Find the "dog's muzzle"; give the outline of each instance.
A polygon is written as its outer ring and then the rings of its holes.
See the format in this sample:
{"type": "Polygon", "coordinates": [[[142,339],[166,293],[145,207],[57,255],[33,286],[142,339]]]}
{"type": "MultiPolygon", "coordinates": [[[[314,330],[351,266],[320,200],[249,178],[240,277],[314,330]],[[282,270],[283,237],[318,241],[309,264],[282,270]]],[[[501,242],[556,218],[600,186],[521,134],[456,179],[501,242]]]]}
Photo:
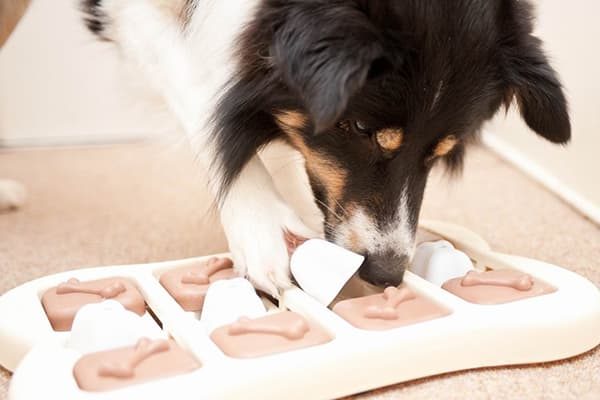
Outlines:
{"type": "Polygon", "coordinates": [[[410,258],[406,255],[400,255],[391,251],[375,254],[367,254],[364,261],[359,270],[359,276],[363,279],[371,283],[381,287],[393,286],[397,286],[402,283],[404,272],[409,267],[410,258]]]}

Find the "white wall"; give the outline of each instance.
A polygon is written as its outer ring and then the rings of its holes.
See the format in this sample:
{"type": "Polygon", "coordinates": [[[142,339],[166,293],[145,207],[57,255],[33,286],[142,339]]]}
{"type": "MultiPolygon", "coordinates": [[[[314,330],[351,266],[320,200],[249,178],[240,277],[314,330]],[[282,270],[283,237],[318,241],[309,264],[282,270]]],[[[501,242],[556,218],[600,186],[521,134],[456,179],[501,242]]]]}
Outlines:
{"type": "Polygon", "coordinates": [[[131,92],[123,89],[123,84],[126,79],[117,58],[117,52],[109,44],[98,42],[84,27],[77,6],[78,0],[33,0],[29,9],[6,44],[0,51],[0,144],[11,145],[27,145],[93,143],[127,140],[163,131],[166,127],[157,125],[158,119],[153,116],[154,112],[136,103],[131,92]]]}
{"type": "Polygon", "coordinates": [[[573,2],[566,2],[562,0],[536,0],[538,16],[536,34],[545,41],[545,47],[553,65],[560,75],[570,103],[573,139],[571,143],[565,148],[547,143],[535,136],[520,119],[513,110],[505,120],[503,115],[498,117],[487,131],[494,133],[491,142],[498,145],[509,158],[517,153],[517,161],[564,197],[591,217],[600,221],[600,43],[600,24],[597,19],[600,14],[600,3],[596,0],[580,0],[573,2]]]}

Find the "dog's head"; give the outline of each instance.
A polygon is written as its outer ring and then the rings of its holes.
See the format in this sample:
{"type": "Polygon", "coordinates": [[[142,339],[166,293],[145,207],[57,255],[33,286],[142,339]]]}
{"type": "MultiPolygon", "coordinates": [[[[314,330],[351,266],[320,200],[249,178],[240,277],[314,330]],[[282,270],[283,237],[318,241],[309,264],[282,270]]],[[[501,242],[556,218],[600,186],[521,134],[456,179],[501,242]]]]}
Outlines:
{"type": "Polygon", "coordinates": [[[532,35],[532,12],[529,4],[518,0],[394,1],[273,1],[265,2],[251,40],[268,43],[268,48],[251,48],[246,59],[254,76],[262,74],[271,84],[269,103],[274,121],[290,143],[303,154],[314,195],[325,216],[325,231],[328,239],[368,257],[361,270],[362,277],[377,284],[398,284],[413,253],[415,233],[425,185],[432,166],[441,161],[453,169],[460,167],[465,147],[481,128],[500,108],[516,99],[523,119],[533,131],[552,142],[565,143],[570,139],[570,125],[565,98],[556,75],[542,51],[540,41],[532,35]],[[259,73],[261,63],[267,66],[259,73]]]}

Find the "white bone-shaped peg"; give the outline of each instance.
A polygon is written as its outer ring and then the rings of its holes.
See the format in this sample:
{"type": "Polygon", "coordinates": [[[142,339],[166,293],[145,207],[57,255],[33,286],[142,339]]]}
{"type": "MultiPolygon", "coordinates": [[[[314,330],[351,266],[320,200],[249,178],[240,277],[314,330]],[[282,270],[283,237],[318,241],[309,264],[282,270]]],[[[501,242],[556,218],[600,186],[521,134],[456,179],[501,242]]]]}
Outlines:
{"type": "Polygon", "coordinates": [[[310,239],[297,247],[290,260],[290,269],[299,286],[307,293],[326,306],[330,304],[343,287],[363,263],[364,257],[327,241],[319,239],[310,239]]]}
{"type": "Polygon", "coordinates": [[[167,334],[150,318],[141,316],[124,308],[122,304],[114,300],[104,300],[103,302],[84,305],[76,314],[66,346],[83,354],[121,347],[134,346],[141,337],[155,338],[166,338],[167,334]]]}
{"type": "Polygon", "coordinates": [[[215,328],[235,322],[241,317],[256,318],[265,315],[267,311],[263,303],[257,294],[255,289],[249,281],[243,278],[233,278],[235,279],[220,280],[213,283],[209,286],[206,294],[200,319],[206,325],[207,333],[211,333],[215,328]]]}
{"type": "Polygon", "coordinates": [[[426,242],[419,245],[416,250],[409,270],[436,285],[440,286],[445,282],[451,279],[464,276],[468,271],[473,270],[473,264],[466,254],[454,248],[450,242],[443,240],[434,242],[426,242]]]}

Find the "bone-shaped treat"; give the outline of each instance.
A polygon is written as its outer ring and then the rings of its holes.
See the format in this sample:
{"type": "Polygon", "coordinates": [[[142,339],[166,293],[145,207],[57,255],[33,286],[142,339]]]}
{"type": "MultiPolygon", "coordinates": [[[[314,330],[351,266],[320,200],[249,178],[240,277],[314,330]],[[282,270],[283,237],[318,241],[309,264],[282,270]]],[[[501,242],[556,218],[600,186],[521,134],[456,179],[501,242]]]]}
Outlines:
{"type": "Polygon", "coordinates": [[[309,330],[308,324],[304,318],[300,317],[288,325],[286,326],[280,326],[267,323],[263,321],[250,319],[245,317],[241,317],[235,322],[231,324],[228,331],[230,335],[241,335],[251,333],[261,333],[279,335],[291,340],[297,340],[302,339],[309,330]]]}
{"type": "Polygon", "coordinates": [[[82,293],[98,295],[103,298],[108,299],[113,298],[126,291],[125,285],[121,282],[114,282],[109,285],[99,289],[95,289],[83,286],[79,280],[75,278],[71,278],[66,282],[62,283],[57,286],[56,293],[60,295],[64,294],[75,293],[82,293]]]}
{"type": "Polygon", "coordinates": [[[232,261],[228,258],[224,258],[212,257],[207,262],[203,269],[199,271],[191,271],[181,277],[181,283],[186,284],[191,284],[204,285],[210,283],[209,277],[213,274],[221,270],[233,267],[232,261]]]}
{"type": "Polygon", "coordinates": [[[153,340],[146,338],[141,338],[137,343],[134,352],[130,358],[120,363],[115,362],[102,364],[98,369],[98,375],[104,377],[111,377],[123,379],[131,378],[134,376],[135,368],[142,362],[154,354],[170,350],[168,341],[163,339],[153,340]]]}
{"type": "Polygon", "coordinates": [[[492,285],[495,286],[504,286],[513,288],[517,290],[524,291],[530,290],[533,286],[534,282],[532,277],[528,274],[522,273],[512,270],[493,270],[484,272],[470,271],[465,275],[461,281],[462,286],[492,285]]]}
{"type": "Polygon", "coordinates": [[[416,296],[409,288],[405,287],[398,288],[392,286],[385,288],[382,297],[386,300],[384,304],[380,306],[372,306],[365,308],[365,318],[392,320],[397,319],[398,315],[396,308],[399,305],[403,302],[416,298],[416,296]]]}

